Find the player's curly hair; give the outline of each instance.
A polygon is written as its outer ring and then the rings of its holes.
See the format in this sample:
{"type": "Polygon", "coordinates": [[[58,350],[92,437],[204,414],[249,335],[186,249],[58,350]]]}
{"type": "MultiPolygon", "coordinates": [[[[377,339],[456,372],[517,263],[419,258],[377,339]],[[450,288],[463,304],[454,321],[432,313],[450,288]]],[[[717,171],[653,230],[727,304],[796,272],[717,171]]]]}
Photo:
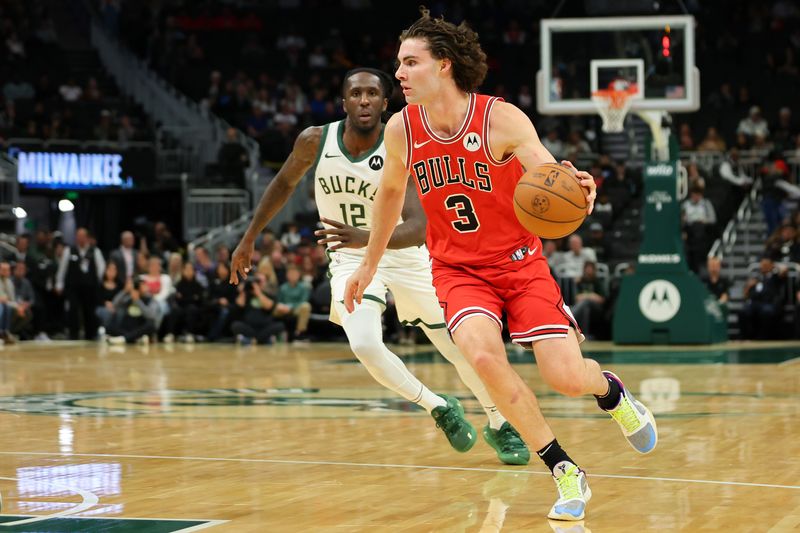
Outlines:
{"type": "Polygon", "coordinates": [[[400,42],[410,38],[419,38],[427,41],[432,56],[437,59],[450,59],[453,67],[453,77],[458,88],[466,92],[474,92],[485,79],[488,68],[485,54],[480,45],[477,33],[464,22],[458,25],[445,21],[443,17],[435,18],[431,17],[429,9],[424,6],[420,6],[421,17],[408,28],[402,32],[399,38],[400,42]]]}

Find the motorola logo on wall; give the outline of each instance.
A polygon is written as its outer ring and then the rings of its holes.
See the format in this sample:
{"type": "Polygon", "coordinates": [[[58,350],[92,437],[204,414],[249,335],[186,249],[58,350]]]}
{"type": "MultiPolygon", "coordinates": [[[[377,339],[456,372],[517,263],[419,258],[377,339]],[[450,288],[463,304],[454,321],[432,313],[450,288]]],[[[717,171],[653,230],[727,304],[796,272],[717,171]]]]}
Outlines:
{"type": "Polygon", "coordinates": [[[29,188],[76,189],[104,188],[108,187],[129,188],[133,187],[133,179],[122,177],[123,155],[116,153],[78,153],[32,152],[19,151],[17,155],[18,165],[17,177],[20,184],[29,188]]]}
{"type": "Polygon", "coordinates": [[[647,283],[642,289],[639,295],[639,307],[643,315],[649,320],[653,322],[665,322],[671,319],[676,315],[680,308],[681,302],[680,292],[674,284],[666,280],[659,279],[647,283]]]}

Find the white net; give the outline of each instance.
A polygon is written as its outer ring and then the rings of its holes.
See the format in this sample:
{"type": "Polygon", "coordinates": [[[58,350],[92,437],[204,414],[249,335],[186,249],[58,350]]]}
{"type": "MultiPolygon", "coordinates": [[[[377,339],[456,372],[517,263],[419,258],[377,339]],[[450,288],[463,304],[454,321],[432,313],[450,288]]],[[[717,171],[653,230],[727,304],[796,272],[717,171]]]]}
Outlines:
{"type": "Polygon", "coordinates": [[[633,98],[635,95],[635,91],[627,90],[603,90],[597,91],[592,95],[592,99],[595,104],[603,122],[602,128],[604,132],[611,133],[623,132],[625,118],[631,106],[633,98]]]}

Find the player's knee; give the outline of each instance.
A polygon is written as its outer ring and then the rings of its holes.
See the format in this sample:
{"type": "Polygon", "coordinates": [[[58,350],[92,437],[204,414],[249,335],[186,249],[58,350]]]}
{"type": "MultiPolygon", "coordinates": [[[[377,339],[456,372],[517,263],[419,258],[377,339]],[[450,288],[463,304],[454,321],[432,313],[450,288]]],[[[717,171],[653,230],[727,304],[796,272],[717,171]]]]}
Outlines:
{"type": "Polygon", "coordinates": [[[359,338],[359,339],[350,339],[350,346],[352,351],[361,362],[367,365],[377,360],[383,352],[383,344],[379,339],[359,338]]]}
{"type": "Polygon", "coordinates": [[[497,373],[509,364],[505,357],[501,358],[489,351],[479,351],[468,356],[471,365],[479,376],[490,376],[497,373]]]}

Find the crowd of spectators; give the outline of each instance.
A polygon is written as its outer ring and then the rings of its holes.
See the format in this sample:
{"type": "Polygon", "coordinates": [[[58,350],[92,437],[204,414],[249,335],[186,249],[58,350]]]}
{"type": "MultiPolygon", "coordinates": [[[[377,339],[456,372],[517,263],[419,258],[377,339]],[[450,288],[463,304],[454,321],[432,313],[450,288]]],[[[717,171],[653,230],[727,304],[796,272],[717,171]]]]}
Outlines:
{"type": "Polygon", "coordinates": [[[59,42],[59,31],[50,12],[58,7],[42,0],[1,0],[0,5],[0,116],[0,146],[4,146],[9,138],[21,138],[45,141],[63,140],[72,141],[113,142],[123,146],[132,141],[153,140],[152,126],[139,108],[120,94],[115,85],[105,72],[94,52],[66,50],[59,42]]]}
{"type": "Polygon", "coordinates": [[[175,239],[165,224],[158,222],[140,232],[125,231],[120,235],[119,247],[101,252],[87,228],[80,228],[68,239],[58,233],[40,231],[33,235],[17,235],[14,245],[5,244],[0,269],[0,336],[6,342],[14,342],[17,338],[47,340],[53,338],[96,339],[113,344],[160,341],[169,344],[176,342],[190,343],[196,340],[268,344],[278,341],[303,342],[309,340],[312,312],[322,318],[321,334],[328,335],[326,322],[330,304],[326,254],[305,229],[299,234],[297,225],[289,225],[279,237],[269,231],[263,234],[253,257],[255,269],[248,279],[236,286],[229,284],[230,249],[222,244],[213,250],[196,247],[190,257],[182,243],[175,239]]]}

